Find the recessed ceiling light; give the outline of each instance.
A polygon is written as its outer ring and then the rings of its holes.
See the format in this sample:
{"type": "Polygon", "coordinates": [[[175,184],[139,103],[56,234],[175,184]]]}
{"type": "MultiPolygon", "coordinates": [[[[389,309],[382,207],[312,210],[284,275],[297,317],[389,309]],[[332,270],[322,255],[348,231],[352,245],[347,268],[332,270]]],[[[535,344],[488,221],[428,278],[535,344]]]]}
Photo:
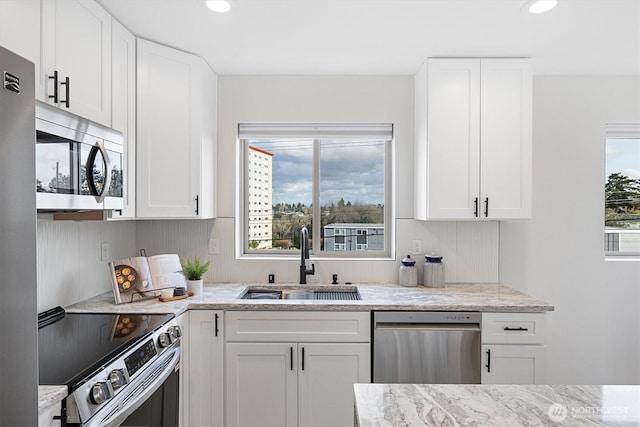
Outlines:
{"type": "Polygon", "coordinates": [[[206,6],[210,9],[215,12],[222,13],[228,12],[231,8],[231,4],[230,1],[226,0],[206,0],[206,6]]]}
{"type": "Polygon", "coordinates": [[[557,5],[558,1],[556,0],[529,0],[525,5],[528,11],[533,14],[537,14],[546,12],[552,9],[557,5]]]}

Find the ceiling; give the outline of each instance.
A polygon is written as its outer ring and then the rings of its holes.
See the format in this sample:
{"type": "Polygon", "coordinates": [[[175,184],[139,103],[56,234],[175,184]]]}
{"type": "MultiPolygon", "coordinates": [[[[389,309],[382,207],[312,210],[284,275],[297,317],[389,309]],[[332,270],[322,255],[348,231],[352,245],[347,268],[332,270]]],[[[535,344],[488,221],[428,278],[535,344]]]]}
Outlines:
{"type": "Polygon", "coordinates": [[[235,0],[235,7],[225,15],[209,11],[202,0],[97,0],[101,5],[137,36],[200,55],[221,75],[252,74],[344,74],[413,75],[427,57],[442,56],[517,56],[532,57],[534,74],[565,75],[640,74],[640,0],[560,0],[556,8],[546,14],[532,15],[521,9],[526,0],[235,0]]]}

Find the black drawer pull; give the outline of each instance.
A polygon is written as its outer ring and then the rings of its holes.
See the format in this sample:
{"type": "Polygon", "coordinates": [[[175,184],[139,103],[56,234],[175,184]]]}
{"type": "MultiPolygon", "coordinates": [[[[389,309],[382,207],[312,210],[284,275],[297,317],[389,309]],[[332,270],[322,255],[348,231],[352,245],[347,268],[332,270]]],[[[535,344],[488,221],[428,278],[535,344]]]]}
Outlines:
{"type": "Polygon", "coordinates": [[[487,372],[490,372],[490,363],[491,353],[490,349],[487,349],[486,353],[487,355],[487,364],[484,366],[487,368],[487,372]]]}
{"type": "Polygon", "coordinates": [[[217,338],[219,331],[218,323],[219,315],[217,312],[214,317],[215,325],[215,335],[217,338]]]}
{"type": "Polygon", "coordinates": [[[504,327],[504,331],[528,331],[528,328],[519,327],[517,328],[504,327]]]}

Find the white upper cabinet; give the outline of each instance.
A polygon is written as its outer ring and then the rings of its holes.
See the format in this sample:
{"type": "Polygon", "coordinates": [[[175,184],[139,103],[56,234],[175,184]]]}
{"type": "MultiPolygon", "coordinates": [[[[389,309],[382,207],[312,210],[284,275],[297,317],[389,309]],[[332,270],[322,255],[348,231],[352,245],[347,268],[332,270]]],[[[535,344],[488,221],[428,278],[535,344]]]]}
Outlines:
{"type": "Polygon", "coordinates": [[[138,38],[137,53],[137,204],[136,209],[138,218],[213,218],[215,214],[215,145],[217,76],[205,62],[197,56],[138,38]]]}
{"type": "Polygon", "coordinates": [[[415,173],[416,177],[415,206],[415,218],[421,220],[436,219],[506,219],[527,218],[531,217],[531,146],[532,82],[530,62],[526,59],[433,58],[427,60],[415,77],[415,173]]]}
{"type": "Polygon", "coordinates": [[[43,99],[45,91],[45,75],[41,66],[41,54],[40,50],[41,42],[41,0],[0,0],[0,45],[29,60],[34,63],[35,67],[36,85],[36,98],[43,99]]]}
{"type": "Polygon", "coordinates": [[[48,0],[42,2],[42,65],[44,73],[46,91],[42,100],[107,126],[111,126],[111,16],[93,0],[48,0]]]}
{"type": "Polygon", "coordinates": [[[136,37],[114,19],[112,23],[112,95],[111,127],[123,133],[125,145],[124,158],[124,167],[126,184],[123,188],[124,205],[122,210],[113,212],[113,218],[135,218],[135,194],[136,184],[135,180],[136,162],[136,113],[135,109],[136,101],[136,37]]]}

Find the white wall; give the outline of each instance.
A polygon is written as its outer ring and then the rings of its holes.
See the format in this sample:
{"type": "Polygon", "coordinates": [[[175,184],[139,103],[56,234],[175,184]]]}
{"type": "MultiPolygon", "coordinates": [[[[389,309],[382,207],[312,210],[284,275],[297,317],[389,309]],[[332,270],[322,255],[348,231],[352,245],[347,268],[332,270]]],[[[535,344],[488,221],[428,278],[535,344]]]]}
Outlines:
{"type": "Polygon", "coordinates": [[[37,224],[37,281],[37,304],[39,312],[58,306],[66,306],[104,292],[111,290],[109,271],[106,262],[101,261],[101,242],[109,242],[111,256],[116,259],[134,255],[136,250],[136,226],[134,221],[116,221],[112,222],[96,221],[77,222],[65,221],[39,220],[37,224]]]}
{"type": "Polygon", "coordinates": [[[640,384],[640,261],[617,262],[604,260],[603,241],[605,161],[604,136],[605,123],[611,121],[640,121],[640,77],[556,77],[549,76],[534,78],[533,219],[529,221],[500,223],[500,281],[556,305],[550,318],[549,357],[549,379],[551,383],[606,384],[640,384]]]}
{"type": "MultiPolygon", "coordinates": [[[[376,121],[393,123],[395,132],[396,254],[398,260],[410,252],[412,239],[422,239],[424,250],[434,250],[443,254],[446,265],[447,282],[496,282],[498,278],[498,226],[497,222],[475,223],[422,223],[413,220],[413,159],[414,97],[412,76],[220,76],[218,83],[218,216],[216,220],[194,225],[187,221],[173,221],[163,224],[146,221],[138,224],[138,245],[145,248],[149,254],[164,252],[176,252],[187,255],[207,256],[207,241],[209,236],[219,239],[220,255],[212,256],[213,266],[204,279],[219,282],[266,282],[268,273],[275,273],[277,282],[296,282],[299,278],[299,256],[288,260],[235,260],[234,232],[236,201],[236,132],[238,123],[256,121],[376,121]]],[[[317,275],[308,277],[309,283],[330,281],[332,273],[337,273],[340,281],[397,283],[399,261],[321,261],[314,261],[317,275]]]]}
{"type": "MultiPolygon", "coordinates": [[[[220,238],[220,254],[212,257],[214,266],[205,278],[210,281],[266,282],[266,274],[274,271],[279,281],[296,281],[298,261],[240,261],[234,259],[235,163],[235,124],[245,120],[389,120],[397,124],[397,254],[408,252],[413,238],[423,239],[424,248],[442,251],[447,262],[447,273],[457,281],[497,281],[499,254],[500,281],[551,303],[557,308],[550,316],[549,357],[550,383],[623,384],[640,382],[640,262],[604,262],[603,254],[604,124],[608,121],[640,120],[640,79],[623,77],[535,77],[534,82],[533,220],[478,223],[413,221],[412,176],[413,85],[411,77],[222,77],[220,81],[218,205],[219,219],[206,221],[152,221],[109,223],[38,222],[38,310],[72,303],[111,289],[99,253],[100,241],[111,241],[114,257],[132,256],[142,247],[149,253],[176,252],[183,256],[206,256],[209,236],[220,238]]],[[[396,282],[398,262],[315,262],[318,274],[313,280],[329,280],[332,273],[339,273],[341,281],[396,282]]]]}

